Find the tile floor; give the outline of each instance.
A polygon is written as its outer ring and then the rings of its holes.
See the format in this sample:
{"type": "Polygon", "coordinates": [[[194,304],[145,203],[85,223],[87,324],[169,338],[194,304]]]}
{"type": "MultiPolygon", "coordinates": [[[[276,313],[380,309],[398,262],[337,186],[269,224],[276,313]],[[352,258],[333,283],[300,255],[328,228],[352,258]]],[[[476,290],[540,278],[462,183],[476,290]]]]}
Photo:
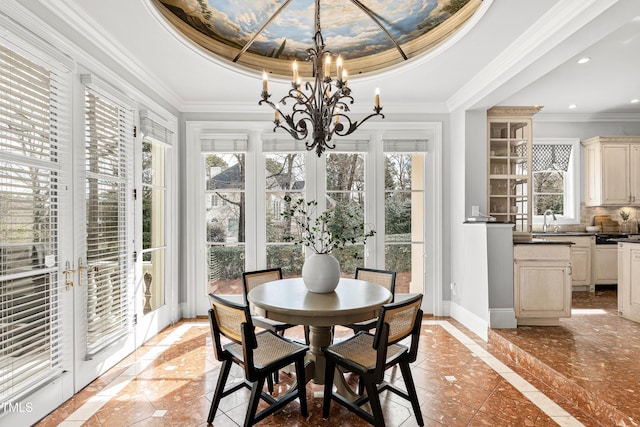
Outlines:
{"type": "MultiPolygon", "coordinates": [[[[640,353],[640,325],[618,318],[615,313],[615,290],[574,296],[574,317],[562,321],[560,327],[528,328],[492,331],[486,344],[452,319],[424,317],[419,354],[413,370],[426,426],[579,426],[636,425],[632,418],[640,415],[640,367],[632,357],[640,353]]],[[[165,330],[41,421],[37,426],[204,426],[220,365],[213,354],[208,326],[203,318],[192,321],[183,321],[165,330]]],[[[309,384],[307,390],[310,414],[306,419],[300,416],[296,401],[279,413],[264,420],[260,425],[299,426],[365,426],[365,422],[333,402],[329,420],[322,420],[322,400],[313,396],[321,387],[309,384]]],[[[214,421],[214,426],[242,426],[249,392],[243,390],[224,399],[214,421]]],[[[408,403],[392,394],[383,394],[383,408],[388,426],[415,426],[416,422],[408,403]]],[[[286,335],[302,337],[302,330],[297,328],[286,335]]],[[[281,383],[283,388],[290,379],[284,372],[281,383]]],[[[399,381],[396,373],[390,373],[389,381],[399,381]]]]}

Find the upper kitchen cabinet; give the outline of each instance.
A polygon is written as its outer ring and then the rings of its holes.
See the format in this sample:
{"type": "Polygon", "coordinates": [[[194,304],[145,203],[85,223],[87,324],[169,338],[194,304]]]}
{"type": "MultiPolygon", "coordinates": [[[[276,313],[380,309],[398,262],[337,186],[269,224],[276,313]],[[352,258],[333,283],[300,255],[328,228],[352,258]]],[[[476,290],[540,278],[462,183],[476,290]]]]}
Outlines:
{"type": "Polygon", "coordinates": [[[598,136],[581,142],[585,148],[584,155],[584,199],[586,206],[604,206],[608,205],[621,206],[640,206],[640,136],[614,136],[608,137],[598,136]]]}
{"type": "Polygon", "coordinates": [[[489,215],[495,217],[497,221],[511,222],[515,223],[515,232],[529,232],[531,227],[532,213],[532,174],[531,170],[532,154],[532,117],[542,107],[505,107],[499,106],[488,109],[488,205],[489,215]]]}

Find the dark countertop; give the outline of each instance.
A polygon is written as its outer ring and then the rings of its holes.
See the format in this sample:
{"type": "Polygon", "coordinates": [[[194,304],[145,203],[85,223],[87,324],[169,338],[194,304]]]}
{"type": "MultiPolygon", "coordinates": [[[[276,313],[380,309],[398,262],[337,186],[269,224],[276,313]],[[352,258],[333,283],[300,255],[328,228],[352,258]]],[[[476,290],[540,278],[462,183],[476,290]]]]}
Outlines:
{"type": "Polygon", "coordinates": [[[537,238],[533,238],[529,239],[514,239],[513,243],[514,245],[521,244],[540,244],[561,245],[572,245],[575,243],[568,240],[564,241],[558,240],[552,240],[537,238]]]}
{"type": "Polygon", "coordinates": [[[636,238],[637,239],[625,238],[621,238],[619,239],[609,239],[609,240],[617,242],[625,243],[629,243],[640,244],[640,240],[636,238]]]}
{"type": "Polygon", "coordinates": [[[598,233],[582,231],[584,232],[574,231],[568,231],[566,232],[545,232],[547,233],[539,232],[533,232],[532,235],[537,237],[550,236],[594,236],[598,233]]]}

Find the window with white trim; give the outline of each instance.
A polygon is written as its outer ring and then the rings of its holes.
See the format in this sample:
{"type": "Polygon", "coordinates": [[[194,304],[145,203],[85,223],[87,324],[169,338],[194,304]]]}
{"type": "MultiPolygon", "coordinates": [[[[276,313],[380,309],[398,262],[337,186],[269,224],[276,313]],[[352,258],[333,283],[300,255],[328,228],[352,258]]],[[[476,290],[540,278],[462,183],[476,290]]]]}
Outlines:
{"type": "Polygon", "coordinates": [[[163,126],[147,117],[142,117],[141,122],[141,130],[143,137],[141,174],[142,172],[142,269],[142,275],[144,286],[144,299],[143,314],[149,313],[165,304],[166,250],[166,206],[167,194],[166,167],[165,163],[168,144],[172,142],[173,133],[163,126]]]}
{"type": "Polygon", "coordinates": [[[246,232],[245,224],[246,216],[245,180],[246,172],[246,139],[226,139],[222,137],[217,137],[203,143],[202,152],[204,167],[205,193],[205,218],[207,266],[207,293],[237,294],[241,292],[241,275],[245,268],[246,232]],[[221,203],[211,204],[214,198],[221,203]]]}
{"type": "Polygon", "coordinates": [[[384,143],[384,214],[385,269],[396,271],[396,293],[409,292],[412,284],[415,289],[423,289],[424,279],[424,255],[425,251],[424,232],[424,204],[425,192],[424,177],[426,140],[418,139],[386,139],[384,143]]]}
{"type": "Polygon", "coordinates": [[[532,161],[533,223],[538,224],[543,223],[543,216],[545,211],[550,210],[554,212],[558,224],[572,224],[579,223],[579,169],[576,158],[579,152],[579,139],[538,139],[534,140],[532,151],[532,161]]]}

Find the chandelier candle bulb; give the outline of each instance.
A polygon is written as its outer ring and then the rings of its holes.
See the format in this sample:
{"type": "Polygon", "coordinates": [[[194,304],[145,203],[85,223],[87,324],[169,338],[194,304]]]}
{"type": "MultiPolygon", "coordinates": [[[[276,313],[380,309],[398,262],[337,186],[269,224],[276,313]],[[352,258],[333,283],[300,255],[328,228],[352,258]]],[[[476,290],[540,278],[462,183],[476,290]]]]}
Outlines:
{"type": "Polygon", "coordinates": [[[311,80],[302,85],[299,70],[296,61],[292,66],[293,75],[292,88],[281,99],[277,106],[269,100],[267,71],[263,71],[263,90],[258,105],[266,104],[276,110],[274,132],[280,128],[299,141],[304,141],[307,150],[314,150],[319,158],[328,149],[335,149],[334,136],[346,136],[352,134],[366,121],[377,116],[384,118],[377,91],[374,112],[359,121],[354,120],[347,115],[349,105],[354,103],[351,89],[347,85],[347,72],[344,68],[342,57],[325,49],[324,39],[320,30],[320,0],[315,1],[315,30],[312,48],[307,49],[308,61],[312,63],[312,73],[311,80]],[[336,56],[336,77],[334,81],[331,76],[331,56],[336,56]],[[281,110],[280,104],[286,109],[281,110]]]}
{"type": "Polygon", "coordinates": [[[375,106],[376,108],[380,108],[380,90],[381,89],[377,88],[375,90],[375,106]]]}
{"type": "Polygon", "coordinates": [[[268,77],[266,71],[263,71],[263,91],[264,93],[268,93],[268,77]]]}

